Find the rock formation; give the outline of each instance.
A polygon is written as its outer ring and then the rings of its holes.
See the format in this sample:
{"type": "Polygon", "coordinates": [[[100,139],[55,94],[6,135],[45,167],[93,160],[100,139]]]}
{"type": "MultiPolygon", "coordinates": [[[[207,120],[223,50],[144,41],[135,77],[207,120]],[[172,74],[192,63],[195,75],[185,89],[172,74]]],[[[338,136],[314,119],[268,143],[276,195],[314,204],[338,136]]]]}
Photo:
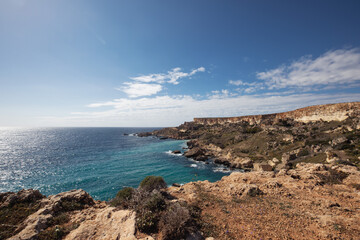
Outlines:
{"type": "Polygon", "coordinates": [[[299,162],[327,163],[345,161],[359,166],[360,122],[360,101],[350,103],[344,103],[313,106],[282,113],[226,118],[195,118],[193,122],[187,122],[177,127],[161,129],[150,133],[143,133],[138,136],[153,136],[192,140],[187,142],[189,150],[184,155],[195,160],[204,161],[211,160],[217,163],[226,165],[232,168],[252,169],[255,167],[259,170],[269,169],[279,170],[285,168],[289,168],[299,162]]]}

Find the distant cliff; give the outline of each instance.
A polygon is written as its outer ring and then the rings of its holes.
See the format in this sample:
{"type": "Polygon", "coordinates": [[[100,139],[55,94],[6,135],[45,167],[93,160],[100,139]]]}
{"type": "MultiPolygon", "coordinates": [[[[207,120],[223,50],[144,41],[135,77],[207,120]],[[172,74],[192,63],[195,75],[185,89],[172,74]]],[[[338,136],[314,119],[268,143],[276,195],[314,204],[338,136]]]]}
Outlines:
{"type": "Polygon", "coordinates": [[[342,121],[348,118],[349,116],[358,115],[360,107],[360,102],[351,102],[347,103],[330,104],[322,105],[318,105],[301,108],[296,110],[287,112],[270,114],[256,115],[233,117],[206,118],[194,118],[194,122],[200,124],[204,124],[209,125],[216,124],[233,123],[246,122],[252,125],[257,124],[268,123],[272,124],[276,123],[280,120],[291,119],[298,122],[302,122],[306,123],[316,121],[342,121]]]}

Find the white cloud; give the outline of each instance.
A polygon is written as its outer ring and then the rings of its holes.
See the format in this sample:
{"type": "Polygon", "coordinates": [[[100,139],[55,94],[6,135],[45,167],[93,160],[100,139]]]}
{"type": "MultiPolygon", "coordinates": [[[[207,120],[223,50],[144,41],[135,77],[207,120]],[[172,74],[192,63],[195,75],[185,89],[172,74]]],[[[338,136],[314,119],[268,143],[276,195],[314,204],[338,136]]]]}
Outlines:
{"type": "Polygon", "coordinates": [[[148,83],[153,82],[160,84],[162,84],[166,82],[168,83],[175,84],[175,85],[179,84],[179,80],[180,78],[189,77],[197,73],[198,72],[204,72],[205,68],[204,67],[200,67],[191,71],[190,73],[183,72],[182,73],[181,68],[177,67],[178,68],[174,68],[166,73],[167,74],[161,73],[155,74],[143,75],[136,77],[129,78],[131,79],[138,82],[144,82],[148,83]]]}
{"type": "Polygon", "coordinates": [[[156,74],[142,75],[137,77],[133,77],[129,78],[134,82],[125,82],[123,87],[117,88],[116,89],[124,92],[131,98],[154,95],[161,91],[163,89],[162,84],[167,83],[173,84],[175,85],[179,84],[178,79],[192,76],[198,72],[204,72],[206,68],[202,67],[195,69],[188,73],[180,71],[182,69],[178,67],[168,71],[166,75],[162,73],[156,74]]]}
{"type": "Polygon", "coordinates": [[[346,84],[353,83],[360,80],[360,54],[359,49],[353,49],[347,50],[341,49],[339,50],[329,51],[314,60],[310,56],[304,57],[294,62],[287,66],[283,66],[264,72],[257,73],[257,77],[262,80],[264,80],[270,89],[276,88],[297,87],[307,87],[317,85],[325,85],[346,84]]]}
{"type": "Polygon", "coordinates": [[[238,80],[234,81],[235,80],[231,80],[230,79],[229,84],[237,86],[240,86],[245,84],[242,80],[238,80]]]}
{"type": "Polygon", "coordinates": [[[161,91],[162,90],[162,86],[159,84],[150,84],[138,83],[126,82],[124,87],[117,89],[126,93],[130,98],[134,98],[144,96],[149,96],[157,93],[161,91]]]}

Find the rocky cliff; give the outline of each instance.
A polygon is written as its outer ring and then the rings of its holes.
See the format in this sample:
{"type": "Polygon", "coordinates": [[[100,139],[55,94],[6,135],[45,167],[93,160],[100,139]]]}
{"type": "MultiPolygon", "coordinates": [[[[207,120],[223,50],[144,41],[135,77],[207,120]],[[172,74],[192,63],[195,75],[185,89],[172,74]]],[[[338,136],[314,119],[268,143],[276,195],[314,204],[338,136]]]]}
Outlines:
{"type": "Polygon", "coordinates": [[[205,118],[194,118],[194,123],[211,125],[212,124],[218,124],[233,123],[246,122],[250,124],[250,125],[266,123],[267,124],[271,123],[272,124],[279,122],[280,120],[291,119],[295,121],[307,123],[317,121],[342,121],[350,117],[355,115],[359,115],[360,107],[360,102],[350,102],[348,103],[329,104],[323,105],[318,105],[301,108],[296,110],[287,112],[270,114],[233,117],[205,118]]]}
{"type": "Polygon", "coordinates": [[[145,136],[154,135],[163,138],[185,139],[192,140],[188,142],[189,151],[185,153],[186,157],[201,161],[213,161],[233,168],[279,170],[283,168],[290,168],[297,163],[301,162],[324,163],[341,162],[345,161],[349,164],[360,166],[360,151],[359,147],[360,141],[360,102],[320,105],[303,108],[288,112],[263,115],[259,115],[228,118],[195,118],[193,122],[187,122],[175,128],[167,128],[142,135],[145,136]]]}

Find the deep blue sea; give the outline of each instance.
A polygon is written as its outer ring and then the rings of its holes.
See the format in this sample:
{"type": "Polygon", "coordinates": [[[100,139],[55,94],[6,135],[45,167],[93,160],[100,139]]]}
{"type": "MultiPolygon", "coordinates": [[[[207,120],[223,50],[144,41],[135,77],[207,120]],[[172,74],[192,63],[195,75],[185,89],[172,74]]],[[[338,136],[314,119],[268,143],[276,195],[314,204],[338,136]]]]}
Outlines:
{"type": "Polygon", "coordinates": [[[108,200],[114,197],[118,190],[126,186],[137,187],[142,179],[146,176],[151,175],[163,176],[168,185],[175,183],[183,183],[200,180],[216,181],[225,175],[229,175],[229,170],[224,167],[212,163],[208,164],[193,161],[182,156],[171,154],[171,150],[178,150],[185,151],[181,148],[186,146],[186,142],[178,140],[162,140],[152,137],[138,137],[131,134],[135,133],[154,130],[155,128],[31,128],[0,128],[0,192],[15,191],[25,188],[39,189],[42,194],[49,195],[73,189],[83,189],[91,194],[94,199],[108,200]],[[123,133],[132,135],[127,136],[123,133]]]}

